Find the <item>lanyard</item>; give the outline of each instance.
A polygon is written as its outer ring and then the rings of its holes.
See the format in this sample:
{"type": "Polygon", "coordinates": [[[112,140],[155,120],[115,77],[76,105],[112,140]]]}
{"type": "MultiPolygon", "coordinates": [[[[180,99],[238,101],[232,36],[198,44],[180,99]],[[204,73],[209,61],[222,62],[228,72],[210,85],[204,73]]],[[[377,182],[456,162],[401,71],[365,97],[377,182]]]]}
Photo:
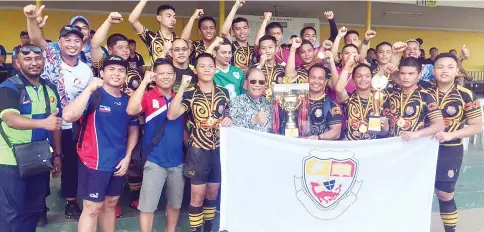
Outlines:
{"type": "Polygon", "coordinates": [[[402,89],[402,92],[400,98],[400,113],[402,118],[404,115],[404,109],[405,107],[408,103],[413,94],[418,87],[414,88],[416,89],[413,89],[411,93],[410,93],[405,101],[406,102],[403,102],[403,98],[404,94],[402,89]]]}
{"type": "Polygon", "coordinates": [[[202,90],[202,93],[203,95],[208,108],[210,109],[209,118],[212,118],[213,116],[214,108],[213,110],[214,100],[215,93],[214,91],[215,87],[213,85],[212,88],[211,96],[211,100],[210,104],[204,92],[202,90]]]}
{"type": "Polygon", "coordinates": [[[444,95],[444,96],[442,100],[443,101],[439,103],[439,89],[437,86],[436,91],[436,97],[437,105],[442,109],[443,106],[441,104],[445,102],[445,100],[452,91],[454,87],[454,85],[452,85],[452,87],[448,90],[447,91],[444,95]]]}
{"type": "Polygon", "coordinates": [[[363,108],[359,94],[356,94],[357,96],[360,111],[362,114],[362,116],[361,121],[365,121],[366,117],[368,113],[371,99],[371,95],[369,96],[367,104],[364,110],[363,108]]]}

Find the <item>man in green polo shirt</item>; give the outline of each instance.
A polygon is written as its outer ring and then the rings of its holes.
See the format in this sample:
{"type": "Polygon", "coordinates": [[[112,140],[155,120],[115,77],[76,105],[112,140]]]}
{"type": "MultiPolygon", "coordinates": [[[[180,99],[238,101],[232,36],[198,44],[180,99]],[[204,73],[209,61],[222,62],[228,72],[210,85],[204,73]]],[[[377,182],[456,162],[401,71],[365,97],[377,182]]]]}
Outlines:
{"type": "Polygon", "coordinates": [[[243,85],[244,85],[244,74],[242,70],[230,64],[233,55],[232,52],[232,46],[229,40],[225,38],[217,38],[213,44],[206,51],[210,51],[212,46],[214,51],[217,70],[214,77],[214,81],[217,85],[222,87],[228,90],[231,99],[245,92],[243,85]]]}
{"type": "MultiPolygon", "coordinates": [[[[59,109],[59,102],[55,90],[39,77],[45,63],[41,48],[33,45],[23,45],[19,50],[16,65],[19,69],[19,73],[11,79],[7,80],[0,84],[0,125],[3,129],[8,139],[12,145],[24,144],[37,141],[50,140],[54,150],[53,161],[54,165],[53,176],[57,177],[60,172],[61,161],[60,157],[61,135],[60,130],[62,119],[58,117],[59,109]],[[24,92],[17,86],[20,81],[24,84],[24,92]],[[51,112],[46,112],[46,104],[50,104],[51,112]],[[47,91],[48,102],[46,102],[45,91],[47,91]]],[[[45,213],[45,199],[48,193],[49,183],[49,172],[27,177],[20,177],[15,156],[3,137],[0,138],[0,218],[4,223],[1,231],[35,231],[38,220],[45,213]]]]}

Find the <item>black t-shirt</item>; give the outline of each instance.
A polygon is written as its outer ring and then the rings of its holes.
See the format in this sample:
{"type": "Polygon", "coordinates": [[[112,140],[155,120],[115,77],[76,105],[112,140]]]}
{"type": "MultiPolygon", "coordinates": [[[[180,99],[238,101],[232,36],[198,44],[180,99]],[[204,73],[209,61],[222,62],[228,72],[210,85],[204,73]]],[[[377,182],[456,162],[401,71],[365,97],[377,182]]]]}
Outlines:
{"type": "Polygon", "coordinates": [[[138,53],[136,53],[134,57],[128,57],[127,61],[132,68],[137,68],[141,66],[145,65],[145,63],[143,57],[138,53]]]}
{"type": "Polygon", "coordinates": [[[191,89],[198,81],[198,77],[197,76],[193,71],[190,66],[186,69],[180,69],[176,67],[174,67],[174,69],[176,76],[176,80],[174,85],[173,88],[175,92],[179,90],[178,89],[181,83],[182,77],[183,75],[187,75],[192,76],[190,87],[187,90],[191,89]]]}

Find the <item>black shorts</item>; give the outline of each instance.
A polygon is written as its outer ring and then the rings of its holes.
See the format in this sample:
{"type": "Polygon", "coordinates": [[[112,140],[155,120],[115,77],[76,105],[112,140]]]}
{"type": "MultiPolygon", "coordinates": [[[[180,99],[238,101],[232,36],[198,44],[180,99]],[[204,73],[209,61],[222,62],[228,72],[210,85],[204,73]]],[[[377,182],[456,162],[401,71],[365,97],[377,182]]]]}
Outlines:
{"type": "Polygon", "coordinates": [[[455,186],[458,178],[462,163],[463,157],[463,148],[462,144],[457,146],[440,146],[439,149],[437,165],[435,184],[435,188],[441,191],[451,193],[455,191],[455,186]]]}
{"type": "Polygon", "coordinates": [[[190,179],[192,184],[197,185],[209,183],[221,183],[221,171],[220,156],[220,152],[219,148],[209,151],[196,148],[190,146],[187,149],[185,164],[184,173],[185,176],[190,179]]]}

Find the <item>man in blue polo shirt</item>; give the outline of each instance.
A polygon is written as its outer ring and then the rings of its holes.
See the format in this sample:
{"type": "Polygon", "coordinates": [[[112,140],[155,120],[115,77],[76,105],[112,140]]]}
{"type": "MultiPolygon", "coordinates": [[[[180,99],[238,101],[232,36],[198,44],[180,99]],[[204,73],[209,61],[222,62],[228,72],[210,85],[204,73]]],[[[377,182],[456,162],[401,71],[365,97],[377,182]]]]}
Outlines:
{"type": "Polygon", "coordinates": [[[143,151],[148,154],[147,161],[144,167],[143,180],[141,189],[140,202],[138,208],[141,212],[140,217],[140,221],[141,231],[152,231],[154,212],[157,208],[163,188],[166,182],[167,189],[166,193],[168,202],[166,210],[167,214],[167,219],[166,232],[175,232],[182,202],[184,185],[183,168],[183,143],[184,121],[183,117],[172,120],[167,119],[168,106],[175,95],[172,87],[176,79],[176,75],[173,65],[163,59],[158,59],[155,63],[153,69],[155,73],[147,71],[144,78],[139,87],[131,97],[127,109],[128,114],[133,115],[137,115],[143,112],[146,118],[143,142],[143,151]],[[144,91],[153,80],[157,86],[148,92],[144,91]],[[159,141],[153,141],[153,137],[162,136],[159,141]]]}
{"type": "Polygon", "coordinates": [[[123,188],[125,177],[131,158],[131,154],[138,141],[139,130],[137,117],[130,117],[126,112],[129,97],[121,91],[121,87],[126,82],[128,63],[119,56],[109,56],[104,60],[103,67],[100,73],[103,80],[96,78],[89,85],[78,97],[64,108],[63,117],[67,122],[73,122],[81,118],[81,127],[77,147],[80,162],[78,172],[79,179],[78,184],[78,197],[83,200],[83,210],[78,225],[78,232],[90,232],[96,230],[98,218],[104,231],[115,231],[115,208],[123,188]]]}

